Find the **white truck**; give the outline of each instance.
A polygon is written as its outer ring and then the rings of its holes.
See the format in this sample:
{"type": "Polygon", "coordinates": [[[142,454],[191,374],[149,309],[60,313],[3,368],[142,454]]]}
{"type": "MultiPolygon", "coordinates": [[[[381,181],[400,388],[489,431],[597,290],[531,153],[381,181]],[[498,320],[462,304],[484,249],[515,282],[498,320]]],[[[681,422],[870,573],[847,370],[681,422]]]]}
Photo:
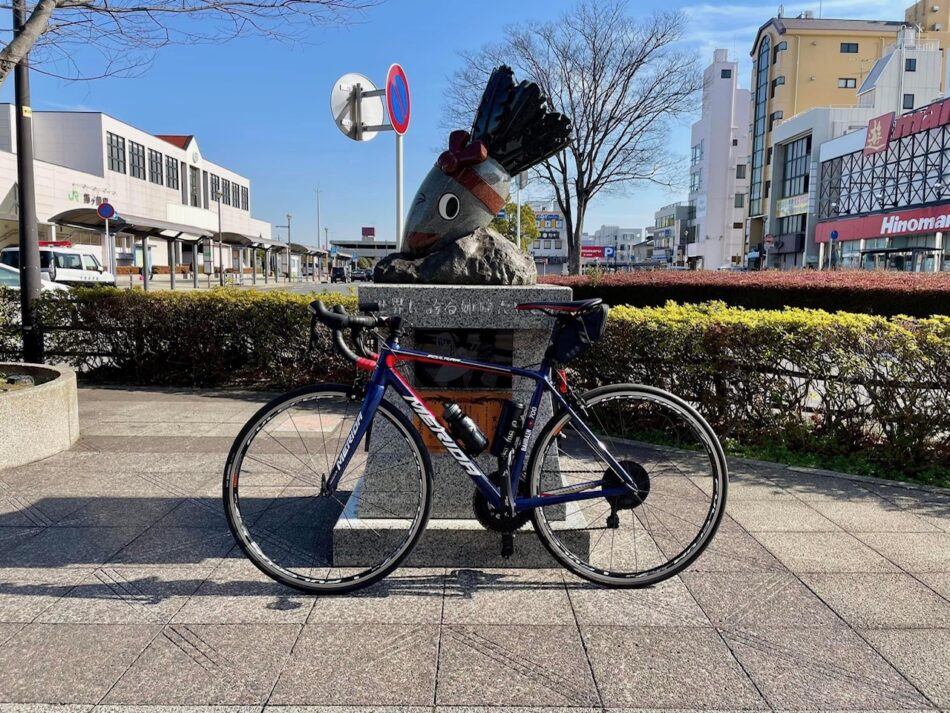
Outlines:
{"type": "MultiPolygon", "coordinates": [[[[71,286],[116,286],[116,277],[102,266],[96,256],[73,248],[69,241],[40,241],[40,264],[42,279],[71,286]]],[[[19,269],[20,252],[18,247],[9,247],[0,251],[0,263],[19,269]]]]}

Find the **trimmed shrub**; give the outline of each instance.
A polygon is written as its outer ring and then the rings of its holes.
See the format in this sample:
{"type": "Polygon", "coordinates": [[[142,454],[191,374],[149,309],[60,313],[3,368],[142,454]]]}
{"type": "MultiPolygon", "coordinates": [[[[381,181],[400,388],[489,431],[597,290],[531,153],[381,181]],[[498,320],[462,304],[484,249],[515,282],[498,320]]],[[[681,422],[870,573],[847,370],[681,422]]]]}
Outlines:
{"type": "MultiPolygon", "coordinates": [[[[912,319],[800,309],[750,310],[714,303],[682,306],[670,303],[662,307],[615,307],[611,312],[605,337],[570,368],[572,384],[580,390],[612,382],[646,383],[666,389],[696,404],[732,452],[804,456],[830,465],[844,457],[846,468],[862,462],[861,472],[914,477],[950,483],[950,317],[912,319]]],[[[275,390],[324,381],[350,383],[356,370],[333,352],[328,331],[320,327],[314,350],[308,357],[309,302],[318,296],[221,288],[204,292],[145,292],[102,288],[43,294],[39,307],[50,358],[80,368],[86,380],[135,385],[246,387],[275,390]]],[[[0,290],[0,357],[17,358],[18,292],[0,290]]],[[[354,297],[325,293],[319,298],[355,309],[354,297]]]]}
{"type": "Polygon", "coordinates": [[[669,300],[682,303],[724,302],[729,305],[757,309],[780,309],[791,307],[847,311],[888,316],[905,315],[921,317],[950,313],[950,273],[926,274],[859,270],[827,271],[800,270],[796,271],[734,272],[689,271],[652,271],[569,277],[544,277],[541,282],[571,286],[576,300],[601,296],[608,304],[642,307],[662,306],[669,300]]]}

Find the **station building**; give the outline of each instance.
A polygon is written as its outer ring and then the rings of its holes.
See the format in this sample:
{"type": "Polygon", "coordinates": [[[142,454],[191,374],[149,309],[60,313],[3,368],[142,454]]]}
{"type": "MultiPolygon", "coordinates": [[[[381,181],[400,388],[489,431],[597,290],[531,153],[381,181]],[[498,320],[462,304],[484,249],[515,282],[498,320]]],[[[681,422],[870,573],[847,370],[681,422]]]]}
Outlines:
{"type": "MultiPolygon", "coordinates": [[[[205,158],[195,135],[153,135],[101,112],[33,111],[36,201],[40,241],[66,241],[74,247],[94,255],[114,272],[123,267],[176,272],[233,272],[265,272],[300,273],[304,265],[319,265],[320,253],[305,245],[274,242],[270,223],[252,217],[253,187],[249,178],[205,158]],[[102,202],[109,202],[119,214],[106,240],[105,224],[95,211],[102,202]]],[[[18,230],[15,107],[4,103],[0,107],[0,248],[18,244],[18,230]]]]}

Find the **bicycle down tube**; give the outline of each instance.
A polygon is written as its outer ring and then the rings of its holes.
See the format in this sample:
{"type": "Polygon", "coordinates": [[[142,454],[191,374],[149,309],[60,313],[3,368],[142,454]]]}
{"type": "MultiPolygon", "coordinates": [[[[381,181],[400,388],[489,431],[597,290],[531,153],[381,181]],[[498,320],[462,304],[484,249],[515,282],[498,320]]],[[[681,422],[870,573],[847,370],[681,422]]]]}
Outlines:
{"type": "MultiPolygon", "coordinates": [[[[426,353],[387,343],[375,360],[361,359],[357,365],[361,370],[373,372],[360,410],[327,479],[327,491],[333,492],[349,462],[355,447],[363,438],[388,387],[392,387],[471,479],[494,508],[503,508],[501,491],[474,460],[467,455],[442,425],[425,402],[396,368],[399,361],[415,361],[427,363],[456,365],[474,370],[529,378],[537,383],[526,415],[521,441],[511,471],[511,492],[516,493],[529,451],[529,444],[543,396],[546,392],[572,417],[572,425],[579,435],[630,488],[637,488],[636,484],[572,407],[550,380],[551,366],[543,362],[539,371],[426,353]]],[[[593,480],[557,489],[534,497],[515,497],[515,512],[566,502],[623,495],[628,491],[621,487],[593,489],[602,485],[602,480],[593,480]]]]}

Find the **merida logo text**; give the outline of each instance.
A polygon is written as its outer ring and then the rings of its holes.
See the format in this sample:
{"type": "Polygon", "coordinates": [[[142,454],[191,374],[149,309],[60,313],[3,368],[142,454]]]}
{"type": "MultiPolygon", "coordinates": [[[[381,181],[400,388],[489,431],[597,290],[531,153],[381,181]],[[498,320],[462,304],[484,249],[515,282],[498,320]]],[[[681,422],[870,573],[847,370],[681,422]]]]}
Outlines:
{"type": "Polygon", "coordinates": [[[335,471],[339,471],[342,467],[345,460],[349,455],[350,450],[360,426],[362,418],[362,411],[357,416],[354,424],[342,449],[335,466],[335,471]]]}
{"type": "Polygon", "coordinates": [[[898,215],[891,215],[883,217],[880,231],[880,235],[892,235],[896,234],[942,230],[950,227],[950,214],[944,214],[936,217],[927,217],[903,219],[898,215]]]}

